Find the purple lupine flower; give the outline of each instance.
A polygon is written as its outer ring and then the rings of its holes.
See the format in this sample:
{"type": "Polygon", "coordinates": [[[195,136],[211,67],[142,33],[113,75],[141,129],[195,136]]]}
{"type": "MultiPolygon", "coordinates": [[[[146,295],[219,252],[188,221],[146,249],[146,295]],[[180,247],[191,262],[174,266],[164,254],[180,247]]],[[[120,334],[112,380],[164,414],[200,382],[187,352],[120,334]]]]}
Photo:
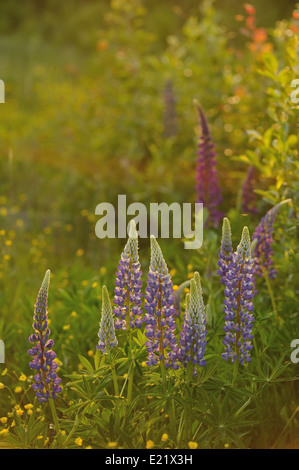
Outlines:
{"type": "Polygon", "coordinates": [[[114,323],[111,305],[108,292],[106,286],[102,286],[102,312],[101,316],[100,327],[98,335],[99,337],[99,341],[96,347],[99,350],[104,354],[108,354],[109,350],[117,346],[118,342],[116,338],[115,333],[114,323]]]}
{"type": "Polygon", "coordinates": [[[209,210],[209,219],[214,225],[216,227],[223,216],[223,213],[218,209],[223,200],[218,180],[216,165],[216,154],[214,150],[214,146],[206,118],[200,106],[197,106],[201,125],[201,134],[198,146],[197,170],[196,182],[197,198],[197,202],[201,203],[209,210]]]}
{"type": "Polygon", "coordinates": [[[167,138],[174,137],[177,133],[176,115],[174,91],[173,89],[172,80],[167,80],[164,91],[164,136],[167,138]]]}
{"type": "Polygon", "coordinates": [[[226,217],[223,219],[222,232],[221,248],[220,250],[218,262],[218,268],[217,272],[221,277],[221,283],[224,284],[225,282],[225,278],[228,266],[232,258],[233,251],[231,235],[231,229],[229,220],[226,217]]]}
{"type": "Polygon", "coordinates": [[[147,366],[155,365],[159,362],[164,363],[166,368],[172,367],[174,369],[178,369],[177,359],[178,349],[176,338],[174,333],[176,328],[173,284],[160,248],[154,236],[151,236],[151,259],[148,276],[145,300],[145,309],[147,312],[145,318],[146,330],[145,335],[147,338],[146,345],[148,353],[147,366]]]}
{"type": "Polygon", "coordinates": [[[35,344],[28,352],[33,358],[29,364],[31,368],[37,372],[34,378],[35,382],[32,386],[36,393],[36,396],[41,403],[48,402],[49,398],[55,399],[62,390],[60,384],[61,380],[57,375],[56,371],[58,367],[58,363],[54,362],[56,355],[52,350],[54,343],[53,339],[49,339],[50,333],[48,326],[48,320],[47,303],[50,280],[50,270],[47,270],[36,300],[33,319],[34,319],[33,328],[35,332],[29,338],[29,342],[35,344]]]}
{"type": "Polygon", "coordinates": [[[258,213],[257,209],[254,207],[256,200],[256,195],[254,192],[254,188],[256,173],[256,168],[253,166],[249,166],[247,172],[245,179],[242,186],[242,212],[256,214],[258,213]]]}
{"type": "Polygon", "coordinates": [[[116,318],[115,323],[115,328],[118,329],[136,328],[140,328],[142,324],[142,310],[141,306],[142,300],[142,295],[141,290],[142,286],[142,282],[141,278],[142,274],[138,253],[138,236],[134,220],[132,220],[130,224],[130,229],[128,241],[121,256],[116,274],[115,291],[114,290],[115,296],[113,301],[115,305],[113,311],[116,318]]]}
{"type": "MultiPolygon", "coordinates": [[[[182,363],[183,361],[185,368],[190,360],[193,365],[203,366],[207,363],[204,359],[204,355],[206,347],[206,319],[205,308],[202,295],[202,290],[199,273],[195,271],[194,277],[191,281],[190,288],[190,292],[186,296],[186,309],[183,326],[180,336],[180,343],[181,347],[179,353],[180,360],[182,363]]],[[[197,372],[194,366],[193,375],[197,377],[197,372]]]]}
{"type": "Polygon", "coordinates": [[[253,252],[254,262],[254,274],[259,277],[263,276],[263,270],[266,270],[270,279],[272,279],[276,277],[277,272],[273,266],[273,259],[272,261],[273,250],[272,248],[273,240],[274,222],[279,210],[281,206],[290,201],[290,199],[283,201],[271,208],[261,220],[254,233],[252,239],[256,240],[255,245],[253,252]]]}
{"type": "Polygon", "coordinates": [[[235,253],[233,253],[232,258],[225,275],[225,288],[224,292],[225,298],[224,302],[225,306],[224,310],[225,314],[225,327],[224,325],[225,336],[223,342],[225,346],[225,353],[221,354],[224,360],[231,359],[234,363],[237,359],[242,365],[251,360],[250,353],[252,346],[251,341],[253,337],[252,330],[254,320],[253,309],[254,311],[253,299],[255,294],[255,290],[253,270],[253,262],[250,251],[250,235],[247,227],[244,227],[241,240],[235,253]]]}

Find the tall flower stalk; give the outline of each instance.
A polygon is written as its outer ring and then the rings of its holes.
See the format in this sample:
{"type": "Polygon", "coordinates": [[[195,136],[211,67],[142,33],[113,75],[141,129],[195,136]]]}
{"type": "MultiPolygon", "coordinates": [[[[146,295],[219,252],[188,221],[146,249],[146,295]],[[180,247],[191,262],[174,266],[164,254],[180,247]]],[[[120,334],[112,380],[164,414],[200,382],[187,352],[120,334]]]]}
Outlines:
{"type": "Polygon", "coordinates": [[[224,302],[225,306],[224,310],[225,314],[225,327],[224,325],[225,336],[223,342],[225,346],[225,353],[221,354],[224,360],[231,359],[233,363],[238,361],[243,365],[247,362],[251,362],[250,352],[252,348],[251,340],[253,339],[252,330],[254,319],[253,311],[254,309],[253,300],[255,292],[253,269],[253,262],[250,251],[251,246],[248,228],[244,227],[240,243],[232,257],[225,275],[225,288],[224,292],[225,298],[224,302]]]}
{"type": "Polygon", "coordinates": [[[111,305],[108,292],[106,286],[102,286],[102,310],[101,315],[100,326],[98,335],[99,337],[99,341],[96,347],[104,354],[108,354],[111,349],[117,346],[118,342],[115,335],[114,321],[112,311],[111,305]]]}
{"type": "Polygon", "coordinates": [[[34,378],[35,383],[31,386],[35,390],[36,396],[41,403],[48,402],[50,398],[56,399],[58,394],[62,391],[62,387],[60,386],[61,380],[57,375],[58,362],[54,362],[56,357],[55,353],[52,349],[54,343],[53,339],[49,339],[50,333],[48,326],[48,313],[47,308],[50,279],[50,270],[47,270],[44,277],[41,287],[38,294],[34,309],[33,324],[34,333],[29,338],[29,342],[34,344],[28,352],[32,359],[29,364],[31,368],[37,372],[34,378]]]}
{"type": "Polygon", "coordinates": [[[204,366],[206,363],[204,359],[204,355],[206,347],[206,318],[204,302],[203,301],[202,290],[199,273],[195,272],[190,284],[190,294],[187,294],[186,299],[186,308],[183,326],[180,336],[180,344],[181,346],[179,355],[182,363],[193,371],[193,375],[197,376],[196,366],[204,366]]]}
{"type": "Polygon", "coordinates": [[[265,272],[270,279],[275,279],[277,272],[273,265],[273,250],[272,246],[273,242],[274,223],[279,210],[282,206],[291,201],[288,199],[283,201],[271,208],[261,220],[254,232],[252,239],[256,241],[254,252],[254,272],[258,277],[262,277],[265,272]]]}
{"type": "Polygon", "coordinates": [[[216,155],[210,131],[205,115],[199,105],[195,103],[198,111],[201,127],[201,133],[198,146],[197,159],[196,180],[197,202],[202,203],[209,211],[209,219],[216,227],[224,214],[218,209],[223,199],[218,181],[218,177],[216,165],[216,155]]]}
{"type": "Polygon", "coordinates": [[[110,364],[115,395],[119,396],[119,390],[114,360],[111,356],[112,349],[116,347],[118,343],[115,333],[113,313],[108,291],[105,285],[102,288],[102,307],[100,324],[98,336],[99,336],[99,341],[96,347],[98,351],[101,351],[103,355],[108,355],[110,360],[110,364]]]}
{"type": "Polygon", "coordinates": [[[162,375],[164,375],[164,367],[169,368],[178,369],[177,359],[178,349],[175,333],[176,326],[175,319],[175,308],[174,304],[175,300],[172,281],[160,247],[154,236],[151,236],[151,258],[147,283],[145,301],[145,309],[147,312],[145,318],[146,330],[145,335],[147,339],[146,345],[148,353],[147,365],[151,366],[160,363],[162,375]]]}
{"type": "Polygon", "coordinates": [[[138,235],[135,222],[131,220],[130,227],[129,238],[120,259],[116,275],[115,288],[114,305],[113,312],[116,318],[115,323],[115,328],[117,329],[121,328],[125,330],[130,329],[135,327],[139,328],[142,324],[142,310],[141,306],[142,300],[142,295],[141,290],[142,286],[142,282],[141,278],[142,274],[138,251],[138,235]]]}
{"type": "Polygon", "coordinates": [[[225,282],[225,278],[228,268],[230,261],[231,263],[233,253],[232,240],[231,228],[229,220],[226,216],[223,220],[222,231],[221,247],[219,255],[218,264],[218,268],[217,272],[221,277],[221,283],[224,284],[225,282]]]}

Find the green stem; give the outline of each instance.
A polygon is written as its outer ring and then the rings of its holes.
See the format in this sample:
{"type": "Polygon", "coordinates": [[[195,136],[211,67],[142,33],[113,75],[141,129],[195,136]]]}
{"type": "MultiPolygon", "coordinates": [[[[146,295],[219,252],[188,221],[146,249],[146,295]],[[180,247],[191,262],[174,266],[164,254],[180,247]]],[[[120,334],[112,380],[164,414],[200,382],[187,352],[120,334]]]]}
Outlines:
{"type": "MultiPolygon", "coordinates": [[[[190,434],[189,434],[192,429],[191,419],[190,404],[186,400],[184,410],[185,414],[184,431],[184,438],[186,442],[188,442],[190,434]]],[[[191,383],[193,374],[193,368],[192,361],[189,361],[187,366],[186,375],[186,383],[185,388],[186,398],[189,398],[189,389],[190,391],[189,384],[191,383]]]]}
{"type": "Polygon", "coordinates": [[[238,366],[239,362],[238,357],[237,360],[236,358],[234,362],[233,373],[233,382],[234,384],[236,380],[238,375],[238,366]]]}
{"type": "Polygon", "coordinates": [[[119,389],[117,377],[115,366],[115,364],[114,357],[113,359],[110,351],[109,352],[109,357],[111,370],[113,383],[114,387],[114,392],[115,396],[119,396],[119,389]]]}
{"type": "Polygon", "coordinates": [[[275,316],[276,321],[280,324],[281,323],[281,319],[278,314],[278,313],[274,296],[273,291],[271,287],[270,281],[267,270],[264,268],[262,268],[263,273],[266,283],[271,301],[272,306],[275,316]]]}
{"type": "Polygon", "coordinates": [[[55,403],[53,398],[49,398],[49,403],[52,415],[53,418],[56,435],[60,434],[60,428],[57,414],[56,409],[55,403]]]}
{"type": "MultiPolygon", "coordinates": [[[[133,358],[131,364],[128,380],[127,399],[127,405],[128,407],[131,403],[132,399],[133,386],[134,376],[134,369],[133,358]]],[[[132,354],[131,357],[132,359],[132,354]]]]}

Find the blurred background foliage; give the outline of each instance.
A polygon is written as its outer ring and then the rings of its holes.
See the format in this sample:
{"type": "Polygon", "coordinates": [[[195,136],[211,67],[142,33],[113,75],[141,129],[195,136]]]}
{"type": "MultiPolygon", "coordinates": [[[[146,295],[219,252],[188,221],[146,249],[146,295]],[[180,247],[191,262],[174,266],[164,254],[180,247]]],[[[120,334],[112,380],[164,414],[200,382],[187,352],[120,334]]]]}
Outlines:
{"type": "MultiPolygon", "coordinates": [[[[219,178],[224,196],[223,210],[231,221],[235,246],[246,223],[252,232],[267,210],[282,199],[291,198],[293,203],[279,214],[275,238],[275,261],[279,274],[274,286],[279,314],[285,319],[285,329],[278,332],[273,354],[279,356],[281,348],[287,348],[298,324],[297,298],[299,286],[296,272],[298,264],[298,137],[296,122],[298,109],[290,100],[292,80],[298,76],[298,16],[292,14],[296,2],[256,1],[256,24],[250,24],[244,7],[237,1],[170,1],[114,0],[110,1],[2,0],[0,23],[0,78],[5,81],[6,103],[0,106],[0,306],[1,310],[0,337],[5,339],[9,360],[23,370],[28,366],[24,353],[30,331],[33,304],[40,281],[46,269],[51,268],[53,280],[50,305],[58,354],[68,372],[77,366],[77,353],[84,354],[95,346],[101,286],[104,282],[112,292],[116,267],[125,240],[98,240],[95,235],[95,206],[101,202],[110,202],[117,206],[117,195],[126,193],[128,202],[196,202],[195,173],[199,123],[193,100],[197,98],[206,113],[218,156],[219,178]],[[242,186],[250,164],[255,167],[256,214],[243,213],[241,205],[242,186]],[[21,339],[16,347],[15,336],[21,339]]],[[[175,282],[180,285],[196,268],[204,278],[203,285],[214,336],[218,341],[222,331],[222,300],[216,268],[220,242],[220,229],[204,231],[204,244],[199,252],[189,253],[178,240],[160,241],[175,282]]],[[[261,295],[257,301],[257,312],[265,337],[271,327],[263,322],[263,314],[273,310],[264,286],[260,287],[261,295]]],[[[144,273],[148,270],[149,240],[141,240],[140,254],[144,273]]]]}

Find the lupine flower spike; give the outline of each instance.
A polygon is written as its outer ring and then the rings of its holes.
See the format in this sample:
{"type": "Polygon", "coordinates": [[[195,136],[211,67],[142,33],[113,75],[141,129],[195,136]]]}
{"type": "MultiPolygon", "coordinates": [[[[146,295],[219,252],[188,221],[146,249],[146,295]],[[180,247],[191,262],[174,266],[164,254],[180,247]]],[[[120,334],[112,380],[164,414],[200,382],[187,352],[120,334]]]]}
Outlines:
{"type": "Polygon", "coordinates": [[[138,329],[142,324],[142,308],[141,310],[142,296],[141,290],[142,286],[142,282],[141,278],[142,274],[138,253],[138,236],[135,223],[133,219],[130,224],[130,229],[128,241],[121,256],[119,263],[115,285],[115,296],[113,301],[115,305],[113,311],[116,318],[115,323],[116,330],[120,328],[124,329],[137,327],[138,329]]]}
{"type": "Polygon", "coordinates": [[[102,286],[102,311],[101,316],[100,327],[98,335],[99,337],[99,341],[96,347],[104,354],[108,354],[109,350],[117,346],[118,342],[115,335],[114,321],[112,311],[111,305],[108,292],[106,286],[102,286]]]}
{"type": "Polygon", "coordinates": [[[253,300],[255,293],[253,270],[253,262],[250,251],[251,246],[248,228],[244,227],[241,240],[235,253],[233,253],[232,258],[225,275],[225,288],[224,292],[225,298],[224,302],[225,306],[224,310],[225,314],[225,324],[224,329],[225,333],[225,337],[223,341],[226,349],[222,357],[226,360],[231,359],[234,363],[237,359],[242,365],[251,360],[250,353],[252,346],[251,341],[253,337],[252,330],[254,319],[253,313],[254,307],[252,300],[253,300]]]}
{"type": "Polygon", "coordinates": [[[254,273],[259,277],[263,276],[263,270],[266,270],[270,279],[275,278],[277,273],[273,266],[273,262],[272,258],[273,252],[272,246],[273,242],[273,238],[274,224],[275,219],[281,206],[291,201],[292,200],[288,199],[283,201],[271,208],[261,220],[254,233],[252,239],[256,241],[254,252],[254,273]]]}
{"type": "Polygon", "coordinates": [[[155,365],[159,362],[164,363],[166,368],[171,367],[178,370],[177,358],[178,348],[175,335],[176,324],[174,319],[175,313],[173,284],[160,248],[154,236],[151,236],[151,259],[148,276],[145,300],[145,309],[147,312],[145,318],[146,330],[145,335],[148,339],[146,343],[148,354],[147,365],[155,365]]]}
{"type": "Polygon", "coordinates": [[[34,378],[35,382],[32,386],[36,393],[36,396],[41,403],[48,402],[49,398],[55,399],[62,390],[60,384],[61,380],[57,375],[56,371],[59,363],[54,362],[56,355],[52,350],[54,343],[53,339],[49,339],[50,333],[48,326],[48,320],[47,303],[50,280],[50,270],[47,270],[44,277],[35,305],[33,320],[34,319],[33,327],[34,333],[29,338],[29,342],[35,344],[28,352],[33,358],[29,364],[31,368],[37,372],[34,378]]]}
{"type": "MultiPolygon", "coordinates": [[[[197,271],[191,281],[190,288],[190,294],[186,294],[186,311],[182,331],[180,335],[180,343],[181,347],[179,355],[181,362],[183,362],[185,366],[191,361],[193,365],[204,366],[206,363],[204,359],[204,355],[206,347],[206,321],[205,308],[202,295],[202,290],[199,273],[197,271]]],[[[193,375],[197,377],[197,372],[194,366],[193,375]]]]}
{"type": "Polygon", "coordinates": [[[225,276],[230,262],[232,258],[233,250],[232,243],[231,228],[229,220],[226,217],[223,219],[222,232],[221,248],[220,250],[218,264],[218,268],[217,272],[221,277],[221,283],[224,284],[225,282],[225,276]]]}
{"type": "Polygon", "coordinates": [[[218,178],[216,166],[216,154],[214,150],[214,146],[206,118],[202,110],[195,100],[195,104],[198,110],[201,127],[201,134],[198,146],[197,171],[196,182],[197,198],[197,202],[202,203],[209,211],[209,219],[217,227],[219,222],[223,216],[223,213],[219,211],[219,207],[222,202],[222,197],[220,187],[218,183],[218,178]]]}

